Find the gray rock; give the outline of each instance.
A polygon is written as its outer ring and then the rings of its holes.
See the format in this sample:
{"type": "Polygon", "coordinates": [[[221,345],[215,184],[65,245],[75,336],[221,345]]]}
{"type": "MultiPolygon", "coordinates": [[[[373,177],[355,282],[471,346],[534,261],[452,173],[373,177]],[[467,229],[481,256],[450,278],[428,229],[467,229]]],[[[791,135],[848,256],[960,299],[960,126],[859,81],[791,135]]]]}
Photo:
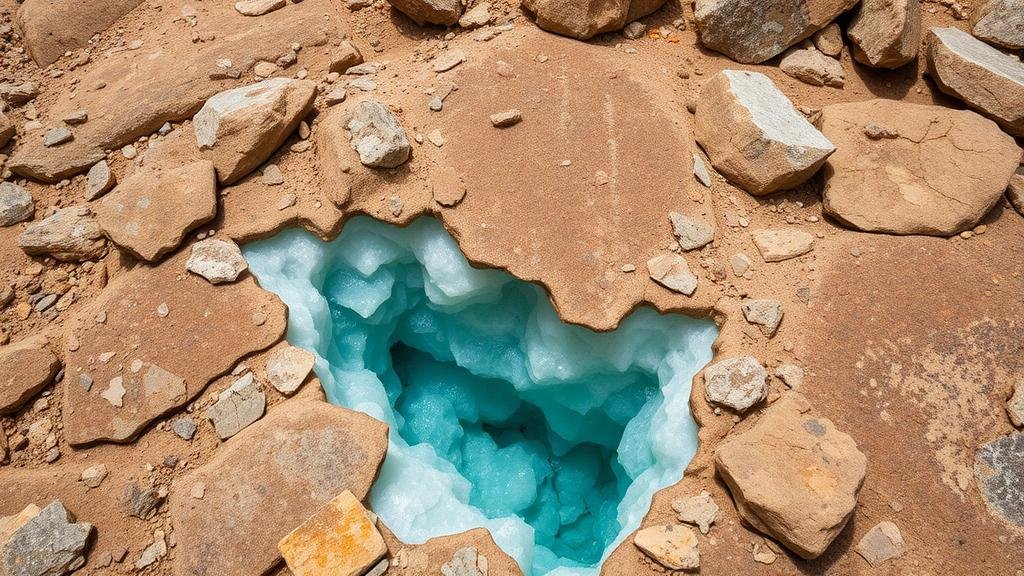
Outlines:
{"type": "Polygon", "coordinates": [[[650,278],[659,284],[670,290],[689,296],[695,292],[699,280],[689,269],[687,261],[682,256],[675,254],[662,254],[652,258],[647,262],[647,266],[650,278]]]}
{"type": "Polygon", "coordinates": [[[314,367],[315,357],[310,351],[287,345],[273,352],[267,360],[266,369],[267,378],[275,389],[286,395],[291,395],[301,386],[314,367]]]}
{"type": "Polygon", "coordinates": [[[35,207],[31,194],[26,189],[11,182],[1,182],[0,187],[0,227],[7,227],[29,219],[33,216],[35,207]]]}
{"type": "Polygon", "coordinates": [[[522,119],[522,115],[520,109],[512,109],[505,111],[496,113],[490,115],[490,121],[493,126],[497,128],[504,128],[512,126],[519,123],[522,119]]]}
{"type": "MultiPolygon", "coordinates": [[[[441,572],[443,576],[486,576],[485,572],[480,569],[480,558],[478,551],[475,547],[465,547],[456,551],[450,561],[442,565],[441,572]]],[[[486,559],[483,564],[486,565],[486,559]]]]}
{"type": "Polygon", "coordinates": [[[872,566],[878,566],[892,559],[898,558],[903,555],[905,547],[902,535],[898,527],[890,521],[882,521],[874,526],[861,538],[856,547],[856,551],[872,566]]]}
{"type": "Polygon", "coordinates": [[[187,270],[204,278],[212,284],[217,284],[233,282],[247,269],[247,262],[238,246],[233,241],[217,238],[208,238],[192,245],[191,254],[186,263],[187,270]]]}
{"type": "Polygon", "coordinates": [[[669,214],[674,234],[681,248],[686,251],[696,250],[705,246],[713,241],[715,233],[714,227],[700,219],[691,217],[675,212],[669,214]]]}
{"type": "Polygon", "coordinates": [[[73,515],[65,509],[61,501],[54,501],[44,508],[12,535],[2,550],[2,565],[6,576],[61,576],[79,568],[85,563],[84,551],[93,528],[91,524],[83,522],[76,523],[73,515]]]}
{"type": "Polygon", "coordinates": [[[635,40],[641,38],[645,33],[648,27],[643,22],[637,21],[633,21],[625,26],[622,32],[624,37],[628,39],[635,40]]]}
{"type": "Polygon", "coordinates": [[[712,180],[709,172],[702,158],[699,155],[693,154],[693,172],[698,181],[704,186],[708,188],[712,187],[712,180]]]}
{"type": "Polygon", "coordinates": [[[465,61],[466,57],[465,53],[460,49],[450,49],[440,54],[434,59],[432,67],[434,72],[439,73],[449,71],[465,61]]]}
{"type": "Polygon", "coordinates": [[[743,356],[722,360],[704,369],[705,395],[710,403],[727,407],[742,413],[766,398],[768,390],[766,384],[768,373],[756,358],[743,356]]]}
{"type": "Polygon", "coordinates": [[[71,131],[65,126],[60,126],[48,130],[45,135],[43,141],[43,145],[46,147],[53,147],[71,141],[74,137],[71,131]]]}
{"type": "Polygon", "coordinates": [[[67,113],[62,119],[62,121],[70,125],[77,125],[85,123],[88,119],[88,113],[84,110],[77,110],[67,113]]]}
{"type": "Polygon", "coordinates": [[[783,306],[781,302],[771,299],[750,299],[743,301],[741,307],[742,311],[746,319],[749,323],[758,325],[761,331],[766,337],[771,338],[776,332],[783,318],[783,306]]]}
{"type": "Polygon", "coordinates": [[[185,440],[191,440],[195,435],[197,431],[197,426],[193,420],[189,418],[184,417],[180,418],[176,418],[172,423],[172,429],[179,437],[185,440]]]}
{"type": "Polygon", "coordinates": [[[974,10],[971,21],[973,35],[989,43],[1009,49],[1016,50],[1024,49],[1024,0],[989,0],[974,10]]]}
{"type": "Polygon", "coordinates": [[[411,146],[399,121],[384,104],[373,100],[366,100],[357,105],[347,126],[352,136],[352,146],[358,152],[361,163],[369,167],[382,168],[395,168],[406,162],[411,155],[411,146]]]}
{"type": "Polygon", "coordinates": [[[164,501],[164,496],[158,489],[152,488],[144,488],[137,483],[133,482],[125,486],[122,495],[122,502],[128,515],[134,517],[147,520],[155,514],[157,507],[164,501]]]}
{"type": "Polygon", "coordinates": [[[91,167],[87,174],[85,198],[90,201],[100,197],[112,189],[116,183],[116,179],[106,160],[102,160],[91,167]]]}
{"type": "Polygon", "coordinates": [[[29,255],[49,255],[59,260],[68,261],[78,261],[98,259],[103,254],[106,242],[103,232],[89,208],[82,206],[71,206],[57,211],[52,215],[27,227],[17,240],[18,245],[29,255]]]}
{"type": "Polygon", "coordinates": [[[216,403],[207,410],[207,416],[212,422],[219,437],[223,440],[230,438],[263,416],[266,406],[266,397],[254,380],[252,372],[235,381],[228,389],[221,392],[216,403]]]}
{"type": "Polygon", "coordinates": [[[993,511],[1009,522],[1019,527],[1024,527],[1024,433],[1015,433],[992,441],[980,447],[976,455],[975,472],[982,495],[993,511]]]}

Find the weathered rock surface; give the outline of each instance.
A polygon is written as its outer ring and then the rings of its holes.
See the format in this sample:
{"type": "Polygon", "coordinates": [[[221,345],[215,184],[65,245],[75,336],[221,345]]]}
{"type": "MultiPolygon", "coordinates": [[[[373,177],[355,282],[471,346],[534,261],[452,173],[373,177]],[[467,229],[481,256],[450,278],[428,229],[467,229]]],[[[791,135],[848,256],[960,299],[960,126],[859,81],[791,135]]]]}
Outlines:
{"type": "Polygon", "coordinates": [[[844,46],[842,32],[838,25],[833,22],[815,33],[812,37],[813,42],[816,48],[823,53],[834,58],[838,58],[841,54],[844,46]]]}
{"type": "Polygon", "coordinates": [[[695,138],[704,149],[714,167],[728,179],[753,195],[762,195],[797,186],[811,177],[835,150],[831,142],[800,114],[766,75],[726,69],[708,81],[698,99],[695,120],[695,138]]]}
{"type": "Polygon", "coordinates": [[[186,265],[187,270],[204,278],[212,284],[218,284],[234,282],[249,267],[238,245],[229,239],[209,238],[193,244],[186,265]]]}
{"type": "Polygon", "coordinates": [[[141,170],[126,179],[100,200],[95,209],[99,224],[114,243],[140,258],[151,262],[158,260],[178,246],[189,231],[213,218],[217,211],[216,178],[213,162],[202,160],[169,170],[141,170]]]}
{"type": "Polygon", "coordinates": [[[750,430],[727,437],[715,451],[716,470],[731,491],[741,518],[754,528],[772,537],[803,558],[814,558],[823,553],[846,524],[852,514],[866,471],[866,459],[852,438],[837,429],[830,420],[817,416],[806,399],[798,393],[790,391],[785,393],[769,407],[750,430]]]}
{"type": "Polygon", "coordinates": [[[453,26],[462,14],[463,6],[459,0],[388,0],[392,6],[407,16],[419,25],[431,24],[443,26],[453,26]]]}
{"type": "Polygon", "coordinates": [[[1015,173],[1011,178],[1006,193],[1007,198],[1013,207],[1022,215],[1024,215],[1024,165],[1018,167],[1015,173]]]}
{"type": "Polygon", "coordinates": [[[694,13],[701,43],[709,48],[723,53],[739,62],[749,64],[761,63],[781,53],[787,48],[808,37],[831,22],[836,17],[857,4],[856,0],[697,0],[694,13]]]}
{"type": "Polygon", "coordinates": [[[28,190],[11,182],[0,182],[0,227],[10,226],[32,218],[35,208],[31,194],[28,190]]]}
{"type": "Polygon", "coordinates": [[[903,537],[898,527],[890,521],[883,521],[873,526],[861,539],[856,546],[856,550],[871,566],[878,566],[890,560],[902,556],[905,548],[903,537]]]}
{"type": "Polygon", "coordinates": [[[16,21],[31,57],[41,67],[45,67],[57,61],[65,52],[87,47],[94,34],[104,31],[115,22],[140,4],[142,0],[88,0],[84,2],[71,0],[26,0],[18,10],[16,21]]]}
{"type": "Polygon", "coordinates": [[[580,39],[588,39],[598,34],[622,29],[626,24],[649,14],[660,8],[665,0],[613,0],[606,2],[566,2],[558,0],[525,0],[522,5],[534,15],[538,26],[543,29],[555,33],[580,39]]]}
{"type": "Polygon", "coordinates": [[[655,256],[647,262],[647,266],[650,278],[659,284],[670,290],[689,296],[695,292],[698,282],[697,276],[692,273],[685,258],[677,254],[668,253],[655,256]]]}
{"type": "Polygon", "coordinates": [[[0,414],[6,414],[17,410],[49,384],[60,369],[60,361],[49,347],[47,339],[43,336],[37,335],[6,346],[0,346],[0,414]]]}
{"type": "Polygon", "coordinates": [[[827,56],[814,47],[811,42],[807,41],[801,45],[792,47],[784,53],[779,65],[780,69],[788,75],[808,84],[816,86],[827,86],[839,88],[843,87],[845,82],[845,75],[841,64],[835,59],[827,56]]]}
{"type": "Polygon", "coordinates": [[[693,530],[688,527],[670,524],[647,527],[636,532],[633,538],[634,544],[647,555],[663,566],[672,570],[693,570],[700,567],[700,559],[697,538],[693,530]]]}
{"type": "Polygon", "coordinates": [[[703,491],[695,496],[677,498],[672,503],[672,508],[678,515],[678,519],[682,522],[693,524],[698,526],[701,533],[706,535],[710,531],[710,527],[716,520],[719,509],[708,491],[703,491]]]}
{"type": "Polygon", "coordinates": [[[859,230],[900,234],[953,235],[973,227],[1000,199],[1020,160],[1021,152],[1011,137],[1002,132],[995,123],[972,112],[889,100],[870,101],[826,106],[822,112],[822,131],[838,148],[824,166],[823,208],[826,213],[859,230]],[[882,127],[883,131],[897,137],[873,138],[867,124],[882,127]]]}
{"type": "Polygon", "coordinates": [[[973,35],[989,43],[1009,49],[1016,50],[1024,49],[1024,0],[988,0],[973,10],[971,21],[973,35]]]}
{"type": "Polygon", "coordinates": [[[921,39],[921,8],[918,0],[862,0],[859,10],[846,30],[852,44],[853,57],[859,62],[872,67],[893,69],[905,65],[916,58],[921,39]]]}
{"type": "Polygon", "coordinates": [[[783,318],[783,304],[777,300],[771,299],[749,299],[742,302],[741,309],[747,321],[760,327],[761,332],[767,337],[772,337],[776,332],[783,318]]]}
{"type": "Polygon", "coordinates": [[[1006,131],[1015,136],[1024,136],[1024,62],[993,47],[956,28],[932,28],[928,36],[927,51],[928,70],[931,76],[942,91],[963,100],[966,104],[999,123],[1006,131]]]}
{"type": "Polygon", "coordinates": [[[345,490],[279,542],[278,547],[289,568],[295,576],[359,576],[365,573],[387,554],[385,542],[369,513],[351,491],[345,490]]]}
{"type": "Polygon", "coordinates": [[[715,232],[714,227],[701,219],[688,216],[675,212],[670,212],[669,216],[673,228],[673,232],[681,248],[685,251],[689,251],[701,248],[713,241],[715,232]]]}
{"type": "Polygon", "coordinates": [[[768,374],[766,370],[756,358],[748,356],[743,356],[721,360],[705,368],[703,372],[705,387],[705,396],[710,403],[727,407],[742,413],[767,397],[767,385],[768,374]]]}
{"type": "Polygon", "coordinates": [[[1015,433],[988,442],[979,448],[975,460],[975,473],[983,497],[993,511],[1008,522],[1019,527],[1024,527],[1024,433],[1015,433]]]}
{"type": "Polygon", "coordinates": [[[324,402],[293,399],[276,407],[264,418],[239,434],[222,447],[211,461],[188,476],[175,481],[171,494],[170,509],[178,540],[175,557],[177,573],[198,576],[248,576],[265,573],[279,561],[278,542],[344,490],[351,491],[359,501],[365,498],[383,460],[387,445],[387,426],[364,414],[332,406],[324,402]],[[203,500],[197,500],[188,494],[197,482],[206,486],[203,500]]]}
{"type": "Polygon", "coordinates": [[[210,97],[193,119],[193,128],[197,145],[205,158],[211,160],[216,168],[218,180],[223,184],[234,183],[261,165],[284,141],[294,130],[311,109],[316,95],[316,85],[309,81],[275,77],[251,85],[224,91],[210,97]]]}
{"type": "Polygon", "coordinates": [[[764,262],[780,262],[806,254],[813,250],[814,244],[814,237],[809,233],[801,230],[789,229],[768,229],[752,231],[752,238],[764,262]]]}
{"type": "Polygon", "coordinates": [[[18,246],[27,254],[35,256],[48,255],[62,261],[80,261],[97,259],[105,252],[106,240],[102,230],[89,208],[82,206],[73,206],[68,208],[61,209],[43,220],[30,224],[17,239],[18,246]]]}
{"type": "Polygon", "coordinates": [[[360,160],[366,166],[377,168],[395,168],[406,162],[411,155],[411,146],[399,121],[385,105],[377,101],[367,100],[357,104],[347,124],[347,128],[352,136],[351,145],[358,152],[360,160]]]}
{"type": "Polygon", "coordinates": [[[59,576],[76,570],[85,564],[84,551],[93,528],[91,524],[84,522],[75,522],[74,516],[68,512],[60,501],[53,501],[13,533],[0,552],[1,565],[6,576],[59,576]]]}
{"type": "Polygon", "coordinates": [[[235,381],[232,385],[219,394],[217,402],[207,409],[207,416],[212,422],[217,433],[221,440],[225,440],[237,434],[263,416],[266,408],[266,396],[255,381],[253,375],[249,373],[235,381]]]}
{"type": "Polygon", "coordinates": [[[311,352],[294,346],[286,345],[271,353],[267,360],[266,369],[267,377],[273,387],[283,394],[290,395],[298,390],[313,369],[315,361],[315,357],[311,352]]]}

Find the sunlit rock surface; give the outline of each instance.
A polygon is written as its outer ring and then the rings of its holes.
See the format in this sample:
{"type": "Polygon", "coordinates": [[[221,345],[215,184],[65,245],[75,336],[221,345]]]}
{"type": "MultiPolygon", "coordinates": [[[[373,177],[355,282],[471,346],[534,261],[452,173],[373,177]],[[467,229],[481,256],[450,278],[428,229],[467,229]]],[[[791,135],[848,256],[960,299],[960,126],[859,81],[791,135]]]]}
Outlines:
{"type": "Polygon", "coordinates": [[[331,402],[369,413],[392,426],[388,455],[371,495],[371,507],[403,541],[412,543],[481,526],[489,528],[498,544],[516,559],[527,574],[593,574],[606,553],[641,522],[655,491],[678,480],[696,449],[696,427],[687,408],[692,376],[709,361],[716,330],[712,323],[640,308],[609,334],[561,323],[543,290],[500,271],[472,269],[453,240],[434,219],[422,218],[404,230],[361,217],[349,221],[338,239],[326,244],[304,232],[291,230],[244,248],[250,267],[264,288],[277,292],[289,307],[288,341],[317,354],[316,369],[331,402]]]}

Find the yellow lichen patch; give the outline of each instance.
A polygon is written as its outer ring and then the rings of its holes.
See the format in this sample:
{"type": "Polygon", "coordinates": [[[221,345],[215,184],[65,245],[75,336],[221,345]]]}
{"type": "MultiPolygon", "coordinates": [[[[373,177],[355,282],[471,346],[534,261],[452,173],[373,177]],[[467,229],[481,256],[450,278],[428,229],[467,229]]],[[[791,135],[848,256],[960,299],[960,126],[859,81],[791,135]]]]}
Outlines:
{"type": "Polygon", "coordinates": [[[357,576],[364,573],[386,554],[387,548],[369,513],[352,493],[347,490],[332,500],[323,508],[279,542],[278,548],[294,576],[357,576]]]}

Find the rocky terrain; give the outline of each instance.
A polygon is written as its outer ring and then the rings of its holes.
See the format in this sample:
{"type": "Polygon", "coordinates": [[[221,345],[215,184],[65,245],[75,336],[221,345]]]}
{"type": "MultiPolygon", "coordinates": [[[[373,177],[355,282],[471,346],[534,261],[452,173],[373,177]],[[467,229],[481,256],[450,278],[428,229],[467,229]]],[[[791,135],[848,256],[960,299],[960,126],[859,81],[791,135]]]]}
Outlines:
{"type": "Polygon", "coordinates": [[[599,574],[1024,574],[1024,157],[1024,0],[612,0],[608,2],[387,0],[0,0],[0,575],[141,574],[178,576],[520,574],[520,568],[484,528],[405,543],[372,510],[368,498],[389,448],[387,424],[327,402],[310,353],[285,341],[290,309],[254,277],[241,248],[294,226],[330,240],[356,215],[404,226],[425,215],[438,219],[475,267],[501,269],[543,288],[563,321],[609,332],[640,305],[715,321],[714,359],[694,377],[689,407],[699,427],[699,447],[680,481],[658,492],[639,528],[605,556],[599,574]]]}

